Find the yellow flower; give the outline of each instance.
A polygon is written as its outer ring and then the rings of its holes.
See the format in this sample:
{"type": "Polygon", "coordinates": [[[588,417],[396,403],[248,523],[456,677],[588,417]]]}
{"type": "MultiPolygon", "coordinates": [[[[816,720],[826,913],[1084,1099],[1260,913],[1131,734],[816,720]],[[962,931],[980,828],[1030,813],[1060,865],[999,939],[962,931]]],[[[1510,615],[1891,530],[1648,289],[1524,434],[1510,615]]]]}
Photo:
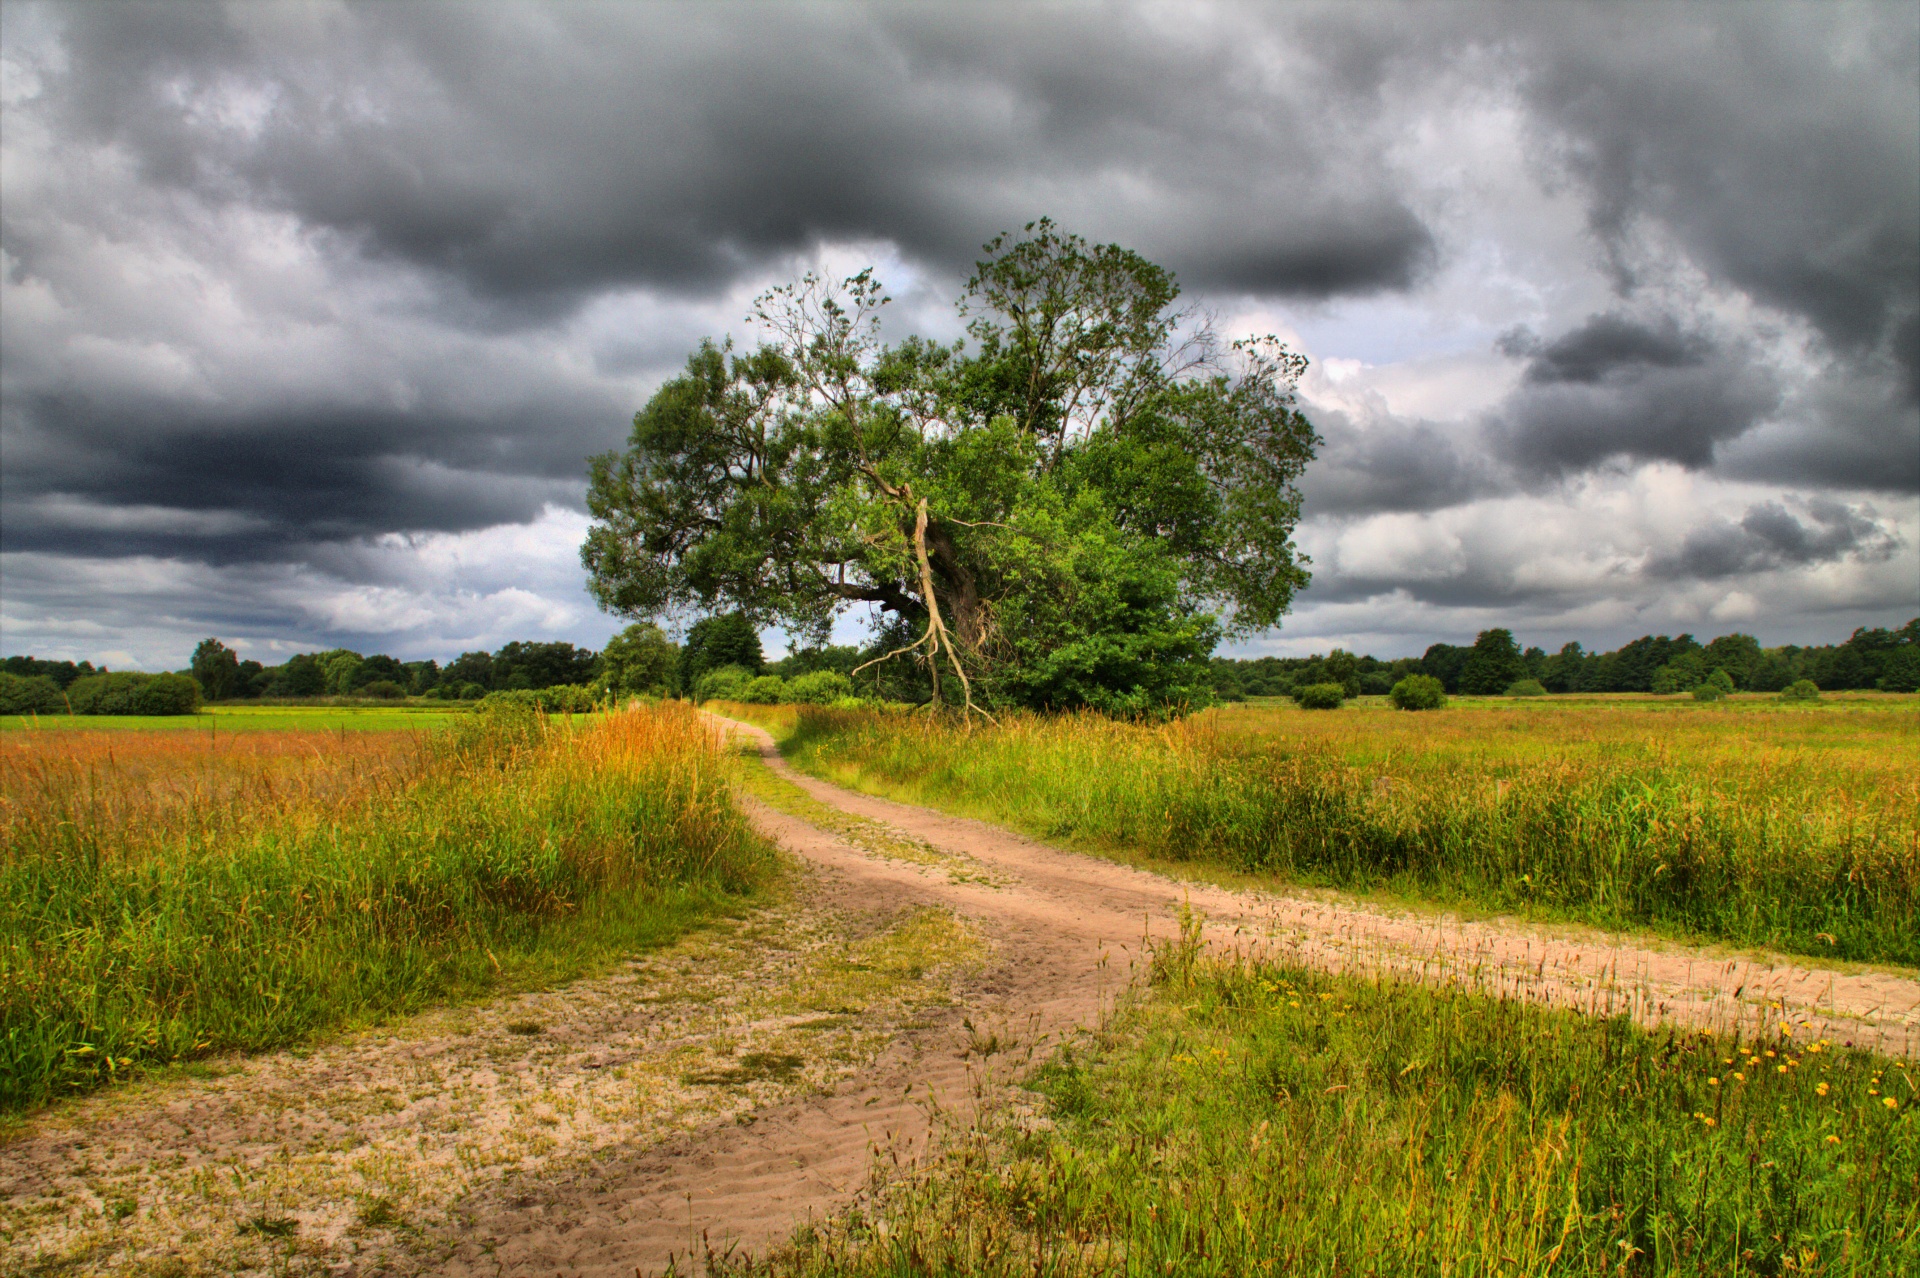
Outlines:
{"type": "Polygon", "coordinates": [[[1776,1065],[1776,1072],[1783,1074],[1787,1072],[1787,1065],[1783,1064],[1776,1065]]]}
{"type": "Polygon", "coordinates": [[[1712,1128],[1717,1126],[1717,1120],[1709,1116],[1702,1119],[1704,1126],[1708,1128],[1712,1128]]]}
{"type": "Polygon", "coordinates": [[[1744,1072],[1735,1072],[1732,1077],[1738,1081],[1742,1082],[1747,1081],[1744,1072]]]}
{"type": "Polygon", "coordinates": [[[1883,1098],[1882,1102],[1884,1106],[1891,1110],[1898,1108],[1898,1101],[1894,1098],[1889,1096],[1883,1098]]]}
{"type": "Polygon", "coordinates": [[[1710,1076],[1707,1081],[1709,1086],[1714,1086],[1716,1087],[1720,1085],[1720,1079],[1717,1077],[1710,1076]]]}
{"type": "Polygon", "coordinates": [[[1825,1097],[1829,1093],[1830,1089],[1828,1082],[1822,1081],[1816,1086],[1816,1094],[1821,1097],[1825,1097]]]}
{"type": "Polygon", "coordinates": [[[1774,1058],[1776,1054],[1773,1050],[1766,1050],[1764,1053],[1765,1057],[1770,1058],[1774,1058]]]}
{"type": "Polygon", "coordinates": [[[1836,1144],[1840,1143],[1840,1136],[1830,1134],[1825,1139],[1826,1143],[1836,1144]]]}

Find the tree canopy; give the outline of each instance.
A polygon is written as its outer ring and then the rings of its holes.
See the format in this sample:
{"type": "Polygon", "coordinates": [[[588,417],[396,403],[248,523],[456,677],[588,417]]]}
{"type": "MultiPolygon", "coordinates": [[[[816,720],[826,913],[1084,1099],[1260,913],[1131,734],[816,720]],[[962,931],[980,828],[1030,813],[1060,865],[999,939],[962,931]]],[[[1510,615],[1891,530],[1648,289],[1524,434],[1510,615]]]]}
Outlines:
{"type": "Polygon", "coordinates": [[[1274,626],[1309,576],[1291,537],[1301,509],[1296,482],[1319,442],[1293,400],[1306,361],[1271,338],[1222,344],[1203,315],[1178,307],[1174,276],[1128,249],[1091,245],[1044,220],[989,244],[959,302],[968,337],[949,345],[919,337],[882,342],[878,317],[889,298],[870,270],[834,285],[811,275],[759,298],[752,317],[767,338],[751,352],[706,341],[636,415],[628,449],[591,459],[589,505],[596,521],[581,550],[593,593],[606,610],[635,619],[736,612],[818,645],[841,610],[874,604],[883,658],[916,661],[935,700],[1139,712],[1209,699],[1208,655],[1220,637],[1274,626]]]}

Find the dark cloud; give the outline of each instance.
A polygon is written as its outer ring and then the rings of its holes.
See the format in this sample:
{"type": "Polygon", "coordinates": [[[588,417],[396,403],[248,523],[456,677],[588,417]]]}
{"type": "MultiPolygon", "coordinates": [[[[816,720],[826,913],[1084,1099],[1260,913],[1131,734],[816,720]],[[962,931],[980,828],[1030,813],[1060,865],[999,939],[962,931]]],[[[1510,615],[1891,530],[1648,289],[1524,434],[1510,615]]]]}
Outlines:
{"type": "Polygon", "coordinates": [[[1489,422],[1488,433],[1497,453],[1527,473],[1566,474],[1619,458],[1641,461],[1666,460],[1697,468],[1711,464],[1718,446],[1745,433],[1780,404],[1780,394],[1772,373],[1739,348],[1725,348],[1699,332],[1684,332],[1670,316],[1648,322],[1617,313],[1600,314],[1548,344],[1511,333],[1501,339],[1502,351],[1529,355],[1522,382],[1489,422]]]}
{"type": "Polygon", "coordinates": [[[1803,515],[1796,515],[1781,503],[1770,501],[1752,505],[1738,524],[1719,519],[1691,531],[1676,553],[1655,556],[1647,563],[1645,574],[1655,579],[1717,580],[1743,574],[1833,562],[1850,558],[1873,562],[1887,559],[1901,546],[1897,535],[1883,525],[1871,510],[1826,499],[1803,501],[1803,515]]]}
{"type": "Polygon", "coordinates": [[[1390,181],[1378,143],[1354,149],[1324,127],[1333,104],[1313,102],[1313,75],[1286,93],[1250,78],[1235,42],[1244,21],[1168,42],[1140,14],[1115,8],[1103,21],[1077,9],[760,8],[744,23],[738,10],[619,5],[535,8],[362,5],[300,28],[243,10],[101,5],[71,11],[72,75],[58,89],[69,127],[126,144],[150,180],[286,209],[379,255],[438,270],[479,294],[531,306],[536,317],[580,294],[624,283],[704,289],[820,240],[883,238],[950,271],[965,268],[986,236],[1047,212],[1093,236],[1121,238],[1172,263],[1192,283],[1315,296],[1408,285],[1431,256],[1433,240],[1390,181]]]}
{"type": "Polygon", "coordinates": [[[1309,517],[1342,516],[1395,511],[1428,511],[1458,505],[1500,488],[1497,477],[1477,453],[1458,448],[1449,431],[1433,423],[1385,418],[1360,424],[1340,410],[1314,410],[1311,417],[1324,443],[1302,480],[1303,509],[1309,517]]]}

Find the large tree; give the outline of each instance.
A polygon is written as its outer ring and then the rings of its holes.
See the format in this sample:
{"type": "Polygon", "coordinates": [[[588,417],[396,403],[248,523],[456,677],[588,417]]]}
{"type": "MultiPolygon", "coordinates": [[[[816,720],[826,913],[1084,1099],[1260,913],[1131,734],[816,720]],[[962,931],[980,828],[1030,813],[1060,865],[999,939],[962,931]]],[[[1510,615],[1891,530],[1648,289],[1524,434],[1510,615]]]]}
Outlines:
{"type": "Polygon", "coordinates": [[[734,610],[819,643],[839,610],[877,604],[887,653],[919,662],[937,699],[1140,712],[1208,696],[1207,656],[1220,636],[1274,626],[1308,576],[1291,538],[1301,504],[1295,482],[1319,443],[1292,395],[1305,361],[1270,338],[1222,345],[1202,315],[1179,308],[1172,274],[1119,246],[1093,246],[1042,221],[991,243],[959,300],[969,338],[949,345],[914,337],[882,343],[878,315],[888,299],[870,271],[833,286],[812,275],[761,297],[752,316],[767,338],[748,353],[705,342],[635,417],[629,448],[591,460],[589,506],[596,519],[581,552],[601,606],[632,619],[734,610]]]}

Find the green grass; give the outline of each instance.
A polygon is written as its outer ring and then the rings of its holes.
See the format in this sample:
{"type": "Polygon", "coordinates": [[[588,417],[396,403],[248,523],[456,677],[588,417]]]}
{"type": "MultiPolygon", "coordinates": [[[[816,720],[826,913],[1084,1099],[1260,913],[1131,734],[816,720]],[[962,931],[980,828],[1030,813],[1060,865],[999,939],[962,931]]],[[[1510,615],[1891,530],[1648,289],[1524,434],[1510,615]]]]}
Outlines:
{"type": "Polygon", "coordinates": [[[1154,727],[1082,717],[1017,716],[975,729],[926,717],[788,707],[727,709],[775,728],[795,766],[845,785],[990,820],[1087,851],[1214,865],[1282,881],[1775,949],[1827,958],[1920,966],[1920,702],[1893,698],[1804,708],[1769,703],[1669,706],[1630,702],[1490,702],[1417,715],[1364,706],[1332,712],[1239,708],[1154,727]]]}
{"type": "Polygon", "coordinates": [[[458,732],[348,750],[335,762],[302,735],[239,737],[226,748],[177,737],[103,750],[99,734],[36,737],[9,748],[0,854],[0,1109],[16,1111],[117,1080],[131,1072],[223,1051],[257,1051],[452,998],[561,980],[671,936],[737,900],[772,872],[772,851],[750,831],[730,796],[734,763],[684,707],[606,715],[561,732],[532,717],[471,716],[458,732]]]}
{"type": "Polygon", "coordinates": [[[729,1273],[888,1275],[1883,1275],[1920,1273],[1920,1124],[1911,1065],[1794,1037],[1789,1028],[1755,1040],[1638,1027],[1479,995],[1200,955],[1193,933],[1155,955],[1152,995],[1125,1008],[1083,1049],[1063,1051],[1031,1080],[1043,1100],[1037,1121],[1006,1117],[961,1135],[927,1172],[897,1178],[872,1208],[839,1219],[768,1263],[722,1266],[729,1273]]]}
{"type": "Polygon", "coordinates": [[[419,704],[350,706],[269,706],[242,703],[207,706],[195,715],[165,716],[0,716],[0,733],[40,731],[194,731],[205,733],[305,730],[383,731],[444,728],[471,718],[471,709],[419,704]]]}

